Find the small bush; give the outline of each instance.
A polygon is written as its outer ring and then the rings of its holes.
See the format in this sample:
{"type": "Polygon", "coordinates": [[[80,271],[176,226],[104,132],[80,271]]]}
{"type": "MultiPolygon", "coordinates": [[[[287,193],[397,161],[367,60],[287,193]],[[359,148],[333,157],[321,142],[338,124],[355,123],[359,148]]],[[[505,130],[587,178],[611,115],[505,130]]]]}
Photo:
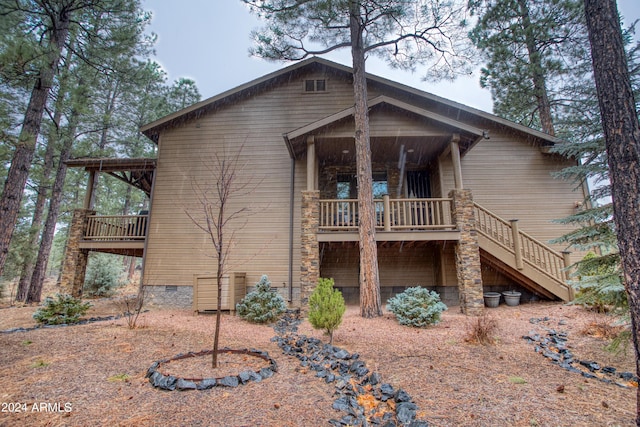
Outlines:
{"type": "Polygon", "coordinates": [[[467,324],[467,328],[466,341],[476,343],[483,345],[489,345],[494,343],[495,339],[494,335],[498,325],[497,320],[486,313],[477,317],[467,324]]]}
{"type": "Polygon", "coordinates": [[[598,257],[594,252],[589,252],[576,265],[576,274],[579,280],[572,284],[577,291],[573,304],[579,304],[584,307],[600,313],[607,313],[611,312],[619,314],[628,314],[628,304],[626,292],[623,284],[618,255],[614,253],[598,257]]]}
{"type": "Polygon", "coordinates": [[[116,300],[116,304],[127,322],[128,329],[134,329],[138,327],[138,320],[145,302],[146,288],[143,287],[139,289],[138,294],[134,295],[125,295],[121,296],[116,300]]]}
{"type": "Polygon", "coordinates": [[[119,257],[109,254],[98,253],[91,256],[88,263],[87,268],[84,285],[84,294],[89,296],[102,297],[107,297],[111,296],[115,293],[115,289],[123,285],[121,278],[123,274],[123,265],[119,257]]]}
{"type": "Polygon", "coordinates": [[[331,345],[333,340],[333,333],[342,322],[342,317],[346,309],[344,299],[340,291],[334,288],[334,279],[328,279],[320,278],[317,285],[309,299],[309,312],[308,316],[310,324],[316,329],[323,329],[329,336],[331,345]]]}
{"type": "Polygon", "coordinates": [[[253,323],[267,323],[276,320],[286,309],[286,304],[282,296],[276,291],[271,289],[271,283],[268,279],[267,275],[263,275],[260,280],[256,285],[256,289],[245,296],[236,306],[237,314],[242,318],[253,323]]]}
{"type": "Polygon", "coordinates": [[[439,322],[441,313],[448,307],[440,301],[440,297],[438,293],[418,286],[409,288],[387,301],[387,310],[391,311],[396,317],[401,325],[417,327],[425,327],[439,322]]]}
{"type": "Polygon", "coordinates": [[[71,324],[79,322],[81,316],[85,314],[91,306],[90,302],[84,303],[80,300],[69,295],[64,295],[58,294],[55,299],[48,297],[44,300],[44,305],[33,314],[33,318],[40,324],[48,325],[71,324]]]}

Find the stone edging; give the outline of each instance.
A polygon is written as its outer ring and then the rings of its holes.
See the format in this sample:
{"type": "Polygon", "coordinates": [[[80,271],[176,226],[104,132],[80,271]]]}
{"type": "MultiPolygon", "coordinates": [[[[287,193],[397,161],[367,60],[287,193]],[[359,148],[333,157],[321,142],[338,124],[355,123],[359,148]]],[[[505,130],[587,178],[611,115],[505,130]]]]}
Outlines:
{"type": "MultiPolygon", "coordinates": [[[[522,337],[530,343],[535,344],[535,351],[561,367],[571,372],[579,373],[586,378],[595,379],[612,384],[627,388],[638,387],[638,379],[633,373],[627,372],[618,372],[616,368],[608,366],[603,367],[595,361],[584,361],[575,358],[573,354],[568,348],[566,344],[568,340],[568,333],[541,326],[547,332],[545,337],[533,331],[522,337]]],[[[550,318],[546,317],[544,318],[534,318],[530,319],[530,323],[537,324],[549,322],[550,318]]],[[[563,321],[559,321],[559,325],[564,325],[563,321]]]]}
{"type": "Polygon", "coordinates": [[[21,327],[13,328],[5,330],[0,330],[0,333],[5,333],[26,332],[40,329],[53,328],[72,326],[83,325],[96,322],[113,320],[117,320],[121,318],[121,315],[111,315],[113,316],[99,317],[93,317],[86,319],[81,320],[78,322],[72,323],[68,323],[52,325],[39,325],[32,327],[21,327]]]}
{"type": "Polygon", "coordinates": [[[189,378],[180,378],[170,375],[164,375],[157,370],[160,366],[173,360],[178,360],[191,357],[198,357],[210,355],[214,352],[210,349],[195,353],[191,352],[184,354],[179,354],[171,358],[154,362],[148,370],[145,376],[154,387],[161,389],[170,391],[177,390],[183,391],[188,390],[206,390],[215,387],[236,387],[252,381],[259,382],[264,379],[272,377],[277,370],[277,364],[275,360],[269,356],[267,352],[261,351],[254,349],[238,349],[223,348],[218,350],[219,353],[226,353],[245,354],[262,359],[270,363],[268,367],[262,368],[258,371],[245,370],[236,375],[227,376],[219,378],[199,378],[195,379],[189,378]]]}
{"type": "Polygon", "coordinates": [[[381,375],[376,372],[371,373],[364,362],[360,358],[358,353],[351,354],[346,350],[327,344],[323,344],[319,339],[297,334],[297,326],[301,321],[296,312],[288,312],[277,323],[274,328],[278,335],[274,339],[286,355],[298,358],[302,366],[316,372],[316,377],[323,379],[327,383],[334,383],[336,399],[331,407],[346,414],[340,420],[333,419],[328,422],[335,426],[358,425],[394,425],[416,427],[428,427],[428,422],[416,420],[418,408],[408,393],[401,389],[395,389],[389,384],[381,382],[381,375]],[[368,402],[367,409],[361,403],[368,402]]]}

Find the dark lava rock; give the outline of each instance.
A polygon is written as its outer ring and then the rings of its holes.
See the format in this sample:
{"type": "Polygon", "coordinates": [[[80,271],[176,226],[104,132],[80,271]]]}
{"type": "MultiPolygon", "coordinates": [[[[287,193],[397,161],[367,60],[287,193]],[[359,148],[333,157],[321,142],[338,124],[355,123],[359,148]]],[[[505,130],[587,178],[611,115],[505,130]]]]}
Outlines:
{"type": "Polygon", "coordinates": [[[396,415],[398,422],[404,425],[408,424],[415,419],[416,415],[417,405],[411,402],[401,402],[397,404],[396,411],[396,415]]]}
{"type": "Polygon", "coordinates": [[[197,386],[195,382],[186,380],[181,378],[179,378],[176,382],[175,386],[177,390],[182,390],[180,391],[189,390],[193,390],[197,389],[197,386]]]}
{"type": "Polygon", "coordinates": [[[232,387],[237,387],[239,384],[239,380],[237,376],[227,376],[222,378],[217,381],[219,386],[232,387]]]}
{"type": "Polygon", "coordinates": [[[176,386],[177,378],[172,376],[166,376],[160,375],[160,377],[155,385],[159,388],[172,391],[175,390],[176,386]]]}
{"type": "Polygon", "coordinates": [[[403,390],[399,389],[396,394],[395,397],[396,402],[400,403],[403,402],[411,402],[412,400],[409,394],[403,390]]]}
{"type": "Polygon", "coordinates": [[[239,373],[238,376],[239,381],[243,384],[245,384],[251,380],[253,372],[249,370],[246,370],[239,373]]]}
{"type": "Polygon", "coordinates": [[[348,359],[350,356],[348,352],[346,350],[342,349],[334,353],[334,357],[338,359],[348,359]]]}
{"type": "Polygon", "coordinates": [[[349,412],[351,408],[349,401],[349,397],[344,396],[335,400],[332,406],[333,409],[344,412],[349,412]]]}
{"type": "Polygon", "coordinates": [[[260,376],[264,379],[269,378],[273,376],[274,372],[272,369],[268,368],[262,368],[259,373],[260,376]]]}
{"type": "Polygon", "coordinates": [[[394,397],[395,393],[396,393],[394,389],[390,384],[386,383],[385,383],[381,385],[380,390],[382,394],[382,398],[381,400],[385,401],[393,397],[394,397]]]}
{"type": "Polygon", "coordinates": [[[209,378],[205,379],[204,379],[198,384],[197,389],[200,390],[206,390],[215,387],[217,383],[215,378],[209,378]]]}
{"type": "Polygon", "coordinates": [[[594,372],[600,370],[600,365],[595,362],[589,361],[580,361],[579,363],[587,368],[592,372],[594,372]]]}
{"type": "Polygon", "coordinates": [[[373,372],[369,377],[368,379],[368,383],[373,386],[374,386],[380,383],[381,379],[381,375],[378,373],[377,372],[373,372]]]}

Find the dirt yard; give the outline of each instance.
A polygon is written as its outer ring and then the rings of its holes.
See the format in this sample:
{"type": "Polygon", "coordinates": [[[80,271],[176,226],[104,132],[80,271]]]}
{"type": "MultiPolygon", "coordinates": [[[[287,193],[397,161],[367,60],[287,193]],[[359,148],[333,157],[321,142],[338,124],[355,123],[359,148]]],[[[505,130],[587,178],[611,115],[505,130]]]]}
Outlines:
{"type": "MultiPolygon", "coordinates": [[[[0,334],[1,426],[144,426],[167,425],[216,426],[326,426],[345,415],[333,409],[335,385],[326,383],[292,357],[286,356],[271,339],[275,334],[272,327],[251,325],[231,315],[223,315],[221,346],[265,350],[278,362],[278,372],[271,378],[234,388],[217,387],[206,391],[163,391],[152,388],[144,374],[154,361],[211,347],[215,317],[205,315],[195,316],[189,311],[152,310],[140,316],[137,329],[129,329],[124,318],[83,325],[0,334]]],[[[624,388],[564,370],[534,351],[534,345],[521,338],[533,331],[544,334],[547,327],[568,333],[568,345],[575,357],[630,372],[636,371],[632,347],[617,355],[603,350],[608,341],[601,336],[612,318],[557,303],[536,303],[510,307],[503,305],[486,311],[497,323],[494,345],[479,345],[466,339],[475,319],[460,315],[456,306],[444,313],[442,323],[424,330],[400,326],[390,312],[377,319],[360,319],[357,307],[350,307],[334,337],[334,345],[359,354],[370,370],[381,373],[382,381],[409,393],[418,407],[418,417],[433,426],[635,426],[636,387],[624,388]]],[[[183,368],[216,378],[225,369],[255,368],[261,359],[225,360],[217,371],[209,368],[210,358],[201,358],[201,366],[167,365],[173,374],[183,368]]],[[[0,329],[35,326],[31,316],[36,307],[9,307],[0,309],[0,329]]],[[[94,300],[89,316],[119,315],[120,309],[115,299],[94,300]]],[[[328,340],[304,320],[299,333],[328,340]]]]}

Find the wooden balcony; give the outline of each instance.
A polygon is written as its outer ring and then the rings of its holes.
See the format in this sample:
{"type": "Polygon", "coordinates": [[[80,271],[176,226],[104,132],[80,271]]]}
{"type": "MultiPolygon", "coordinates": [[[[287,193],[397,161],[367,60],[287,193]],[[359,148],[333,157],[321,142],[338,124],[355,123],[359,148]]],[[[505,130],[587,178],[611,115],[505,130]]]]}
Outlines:
{"type": "Polygon", "coordinates": [[[110,215],[106,216],[102,215],[89,215],[87,218],[87,224],[84,234],[80,243],[80,248],[103,252],[135,256],[142,256],[146,237],[146,231],[148,215],[110,215]]]}
{"type": "MultiPolygon", "coordinates": [[[[376,220],[376,241],[433,240],[459,240],[459,234],[453,221],[451,213],[452,209],[452,199],[447,198],[399,199],[392,199],[386,196],[381,199],[374,200],[374,205],[376,220]]],[[[358,199],[321,199],[319,203],[319,226],[318,241],[358,241],[358,199]]]]}

